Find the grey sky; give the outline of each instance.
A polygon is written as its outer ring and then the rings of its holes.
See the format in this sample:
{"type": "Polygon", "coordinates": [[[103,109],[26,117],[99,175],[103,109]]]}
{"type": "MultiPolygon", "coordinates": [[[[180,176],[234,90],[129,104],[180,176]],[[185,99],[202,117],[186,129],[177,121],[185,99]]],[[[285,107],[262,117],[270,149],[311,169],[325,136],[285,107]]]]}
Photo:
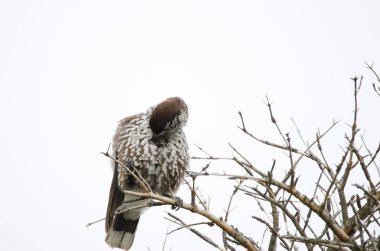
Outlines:
{"type": "MultiPolygon", "coordinates": [[[[328,128],[333,118],[344,121],[338,127],[341,133],[331,137],[331,143],[343,141],[343,134],[352,115],[352,90],[350,77],[363,74],[365,78],[360,117],[370,144],[377,144],[379,123],[373,112],[379,108],[379,99],[369,90],[374,78],[365,67],[364,62],[375,63],[375,69],[380,70],[380,5],[377,1],[135,1],[1,1],[0,6],[0,107],[2,119],[0,134],[1,141],[0,210],[0,250],[111,250],[104,242],[104,223],[98,223],[87,229],[85,223],[104,217],[111,178],[110,162],[98,152],[106,150],[118,121],[125,116],[143,111],[165,98],[174,95],[181,96],[188,104],[190,111],[189,122],[186,131],[192,155],[199,155],[194,142],[217,156],[231,155],[227,142],[235,144],[253,160],[267,168],[273,156],[266,153],[267,148],[253,144],[235,128],[240,122],[236,112],[242,110],[247,126],[261,137],[278,140],[275,130],[271,127],[264,101],[266,94],[273,101],[278,120],[286,130],[297,135],[289,117],[295,118],[306,139],[313,139],[317,128],[328,128]]],[[[139,226],[133,250],[161,250],[168,222],[163,219],[165,208],[153,208],[144,214],[139,226]]],[[[168,236],[167,250],[214,250],[185,229],[168,236]]],[[[203,194],[212,196],[215,212],[222,215],[227,199],[220,195],[225,180],[211,179],[203,185],[203,194]]],[[[246,219],[256,212],[248,208],[239,208],[233,225],[240,225],[258,240],[261,235],[246,219]]],[[[192,215],[180,211],[188,222],[196,221],[192,215]]],[[[193,161],[192,168],[199,169],[204,163],[193,161]]],[[[220,238],[220,234],[212,229],[204,228],[205,232],[213,230],[215,239],[220,238]]],[[[179,192],[186,201],[188,194],[185,189],[179,192]]],[[[214,170],[228,169],[228,164],[224,164],[214,170]]]]}

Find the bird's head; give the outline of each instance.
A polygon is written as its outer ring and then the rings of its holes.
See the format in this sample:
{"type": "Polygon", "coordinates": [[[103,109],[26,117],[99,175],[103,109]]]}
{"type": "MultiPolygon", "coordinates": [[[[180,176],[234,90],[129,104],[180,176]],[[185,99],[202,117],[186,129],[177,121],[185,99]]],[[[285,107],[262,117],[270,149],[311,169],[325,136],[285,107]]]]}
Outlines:
{"type": "Polygon", "coordinates": [[[177,97],[171,97],[163,101],[153,108],[149,121],[150,127],[154,134],[158,136],[166,133],[174,131],[179,130],[185,126],[187,122],[188,114],[188,109],[186,104],[181,98],[177,97]]]}

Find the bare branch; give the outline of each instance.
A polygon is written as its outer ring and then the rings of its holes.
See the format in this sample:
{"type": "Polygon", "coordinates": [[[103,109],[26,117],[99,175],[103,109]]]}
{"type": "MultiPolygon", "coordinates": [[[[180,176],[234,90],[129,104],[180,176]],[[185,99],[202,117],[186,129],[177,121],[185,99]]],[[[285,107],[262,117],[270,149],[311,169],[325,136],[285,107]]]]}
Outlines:
{"type": "Polygon", "coordinates": [[[375,76],[379,84],[379,86],[376,87],[376,85],[374,82],[372,85],[375,92],[376,93],[380,96],[380,77],[379,76],[373,68],[373,62],[370,66],[369,64],[365,62],[366,65],[369,70],[370,68],[370,70],[375,76]]]}
{"type": "Polygon", "coordinates": [[[271,121],[276,127],[280,135],[283,139],[285,143],[287,142],[283,132],[282,131],[278,125],[273,113],[272,108],[272,104],[269,100],[267,95],[266,98],[266,102],[267,100],[266,104],[268,107],[268,108],[270,115],[271,121]]]}
{"type": "MultiPolygon", "coordinates": [[[[252,218],[266,225],[273,234],[275,234],[277,238],[279,238],[282,243],[287,249],[288,250],[290,250],[290,248],[288,244],[275,229],[268,223],[262,219],[258,217],[254,216],[252,216],[252,218]]],[[[269,248],[274,248],[271,246],[269,246],[269,248]]],[[[276,250],[274,249],[267,249],[270,250],[276,250]]]]}
{"type": "Polygon", "coordinates": [[[202,239],[213,246],[219,250],[224,251],[225,251],[225,249],[221,247],[216,243],[208,237],[201,233],[197,230],[193,228],[192,227],[192,226],[201,224],[205,224],[209,225],[209,221],[208,223],[187,224],[182,220],[176,216],[170,213],[168,213],[169,216],[175,220],[176,221],[171,221],[173,222],[180,225],[181,227],[171,231],[168,234],[174,233],[173,232],[183,228],[187,228],[188,229],[202,239]]]}
{"type": "Polygon", "coordinates": [[[329,247],[340,250],[343,250],[342,247],[352,248],[355,246],[352,244],[342,242],[330,241],[322,239],[318,239],[308,238],[290,235],[283,236],[283,238],[284,238],[300,242],[305,243],[310,243],[324,246],[329,247]]]}
{"type": "Polygon", "coordinates": [[[102,152],[100,153],[113,160],[119,167],[120,165],[122,169],[126,171],[126,173],[132,176],[140,185],[146,192],[152,192],[152,190],[150,186],[146,181],[141,175],[139,171],[132,165],[129,165],[129,163],[125,164],[121,162],[117,159],[109,154],[109,147],[106,153],[102,152]],[[131,169],[132,167],[132,171],[131,169]]]}
{"type": "MultiPolygon", "coordinates": [[[[237,229],[231,225],[225,222],[210,212],[209,211],[200,209],[188,203],[184,203],[179,207],[200,215],[208,219],[213,222],[241,245],[245,247],[248,250],[252,251],[256,251],[260,250],[255,243],[250,240],[250,239],[237,229]]],[[[151,192],[147,193],[141,193],[125,190],[124,191],[125,194],[133,195],[145,198],[149,198],[160,201],[164,204],[173,205],[177,205],[177,201],[174,199],[162,196],[151,192]]]]}

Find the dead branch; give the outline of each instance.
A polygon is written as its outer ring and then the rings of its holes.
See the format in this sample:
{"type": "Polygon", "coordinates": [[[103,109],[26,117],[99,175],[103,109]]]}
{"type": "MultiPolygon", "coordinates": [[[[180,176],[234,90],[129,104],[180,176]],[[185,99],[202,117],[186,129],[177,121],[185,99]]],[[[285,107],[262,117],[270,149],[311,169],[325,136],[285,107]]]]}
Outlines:
{"type": "Polygon", "coordinates": [[[174,232],[175,231],[185,228],[188,229],[202,239],[213,246],[219,250],[224,251],[225,251],[225,249],[221,247],[211,239],[205,235],[199,232],[199,231],[192,227],[193,226],[204,224],[210,225],[210,222],[202,223],[191,224],[187,224],[182,220],[178,217],[170,213],[168,213],[169,216],[175,220],[175,221],[172,220],[170,221],[176,224],[178,224],[182,227],[176,229],[169,232],[168,231],[168,235],[174,232]]]}
{"type": "MultiPolygon", "coordinates": [[[[192,205],[187,203],[183,203],[180,207],[189,211],[195,213],[204,217],[214,223],[234,239],[241,245],[245,247],[248,250],[252,251],[256,251],[260,250],[255,243],[251,241],[248,237],[238,230],[231,225],[214,215],[210,212],[206,210],[200,209],[192,205]]],[[[148,198],[160,201],[164,204],[171,205],[177,205],[177,201],[174,199],[166,197],[156,194],[152,192],[145,193],[141,193],[125,190],[124,189],[124,193],[127,194],[145,198],[148,198]]]]}

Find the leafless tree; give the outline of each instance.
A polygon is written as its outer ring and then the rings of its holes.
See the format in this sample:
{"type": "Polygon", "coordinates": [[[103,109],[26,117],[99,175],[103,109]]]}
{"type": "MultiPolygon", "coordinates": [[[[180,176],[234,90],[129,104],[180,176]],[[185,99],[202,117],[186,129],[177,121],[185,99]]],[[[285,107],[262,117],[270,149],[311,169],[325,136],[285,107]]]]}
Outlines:
{"type": "MultiPolygon", "coordinates": [[[[329,147],[324,144],[324,139],[339,122],[333,121],[327,129],[316,132],[315,138],[301,146],[294,145],[291,137],[303,137],[295,123],[298,134],[294,136],[284,132],[277,121],[271,102],[266,99],[270,120],[280,137],[280,142],[265,140],[254,134],[246,127],[243,114],[239,112],[239,129],[244,135],[274,151],[283,151],[288,164],[279,168],[275,159],[268,168],[258,167],[231,144],[232,157],[216,157],[197,146],[203,156],[191,157],[195,160],[208,160],[208,164],[198,168],[199,172],[189,171],[185,182],[191,195],[189,200],[180,206],[183,210],[176,213],[168,213],[167,219],[175,224],[176,228],[166,234],[187,228],[197,236],[219,250],[236,250],[240,246],[252,251],[263,250],[380,250],[380,169],[378,165],[380,148],[380,139],[378,146],[372,150],[366,143],[360,129],[360,121],[358,121],[360,93],[364,77],[353,77],[353,118],[349,126],[349,131],[343,135],[345,143],[336,154],[340,156],[337,164],[326,155],[329,147]],[[268,236],[262,240],[257,240],[240,230],[238,224],[233,225],[228,221],[232,211],[232,202],[237,193],[258,204],[265,217],[254,215],[248,220],[256,221],[255,224],[263,224],[267,230],[256,236],[268,236]],[[216,175],[222,179],[236,180],[235,186],[231,187],[232,195],[223,195],[230,198],[224,216],[218,216],[211,211],[207,202],[202,198],[201,189],[197,184],[198,179],[216,175]],[[228,161],[240,170],[239,174],[233,173],[211,171],[210,164],[221,160],[228,161]],[[312,192],[307,194],[299,182],[304,165],[313,172],[314,179],[308,183],[313,185],[312,192]],[[221,238],[215,241],[197,228],[201,225],[208,225],[221,230],[221,238]],[[204,217],[204,222],[186,223],[181,216],[186,210],[204,217]],[[359,184],[353,183],[352,175],[363,177],[359,184]],[[284,173],[280,179],[278,173],[284,173]]],[[[155,194],[147,187],[144,193],[125,191],[125,193],[155,199],[146,206],[178,205],[178,200],[155,194]]],[[[372,65],[366,64],[376,78],[377,84],[373,84],[374,92],[380,96],[380,80],[372,65]]],[[[374,117],[378,120],[380,108],[375,110],[374,117]]],[[[147,182],[141,181],[144,188],[147,182]]]]}

